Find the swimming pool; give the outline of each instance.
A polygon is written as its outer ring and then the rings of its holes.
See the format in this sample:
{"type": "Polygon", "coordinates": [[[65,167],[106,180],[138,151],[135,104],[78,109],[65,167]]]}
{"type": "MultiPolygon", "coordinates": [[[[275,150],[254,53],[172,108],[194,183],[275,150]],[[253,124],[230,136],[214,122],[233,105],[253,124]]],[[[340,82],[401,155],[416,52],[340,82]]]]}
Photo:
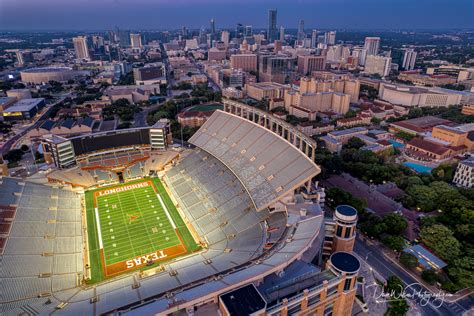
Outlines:
{"type": "Polygon", "coordinates": [[[393,147],[398,149],[399,148],[403,148],[406,146],[403,143],[393,140],[392,141],[391,139],[387,141],[390,142],[393,146],[393,147]]]}
{"type": "Polygon", "coordinates": [[[414,170],[419,173],[431,173],[431,170],[434,168],[411,162],[405,162],[402,164],[414,170]]]}

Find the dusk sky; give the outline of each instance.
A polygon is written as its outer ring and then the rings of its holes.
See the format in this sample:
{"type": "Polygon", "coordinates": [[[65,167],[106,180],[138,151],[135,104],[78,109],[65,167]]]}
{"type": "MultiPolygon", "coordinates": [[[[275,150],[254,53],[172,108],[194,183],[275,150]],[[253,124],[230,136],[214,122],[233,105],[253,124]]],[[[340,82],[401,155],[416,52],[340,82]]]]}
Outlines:
{"type": "Polygon", "coordinates": [[[304,19],[306,28],[345,28],[349,29],[372,28],[430,28],[474,28],[474,0],[272,0],[108,0],[0,0],[0,30],[81,30],[110,29],[115,26],[134,29],[153,29],[180,28],[183,24],[190,28],[208,27],[210,18],[215,18],[217,27],[234,27],[237,22],[256,27],[265,27],[268,8],[278,8],[278,25],[296,29],[299,19],[304,19]]]}

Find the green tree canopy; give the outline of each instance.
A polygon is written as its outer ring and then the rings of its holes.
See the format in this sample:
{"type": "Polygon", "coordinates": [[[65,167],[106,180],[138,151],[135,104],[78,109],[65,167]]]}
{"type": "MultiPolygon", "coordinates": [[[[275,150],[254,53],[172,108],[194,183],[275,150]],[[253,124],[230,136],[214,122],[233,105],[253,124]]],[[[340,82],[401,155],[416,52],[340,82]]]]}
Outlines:
{"type": "Polygon", "coordinates": [[[443,225],[439,224],[421,228],[420,236],[423,242],[430,248],[434,250],[437,255],[448,262],[457,258],[458,258],[461,252],[460,245],[459,241],[453,236],[453,232],[447,227],[443,225]]]}
{"type": "Polygon", "coordinates": [[[408,268],[414,268],[418,266],[418,259],[413,254],[405,252],[403,252],[400,256],[399,260],[401,264],[408,268]]]}

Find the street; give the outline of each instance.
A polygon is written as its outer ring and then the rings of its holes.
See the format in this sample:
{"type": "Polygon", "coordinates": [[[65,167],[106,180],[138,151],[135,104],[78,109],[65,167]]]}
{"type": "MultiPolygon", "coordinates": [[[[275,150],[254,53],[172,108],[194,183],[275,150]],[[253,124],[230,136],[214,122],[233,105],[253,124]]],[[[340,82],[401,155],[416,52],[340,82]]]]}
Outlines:
{"type": "MultiPolygon", "coordinates": [[[[418,293],[419,292],[424,293],[425,288],[421,285],[416,280],[386,257],[376,245],[373,245],[358,236],[355,243],[354,252],[367,262],[373,269],[385,278],[395,275],[399,277],[405,285],[413,285],[405,291],[408,294],[418,293]]],[[[470,295],[453,303],[444,302],[442,303],[433,299],[432,298],[428,304],[423,304],[422,299],[416,297],[414,300],[421,315],[462,315],[467,312],[474,302],[474,298],[470,295]]]]}

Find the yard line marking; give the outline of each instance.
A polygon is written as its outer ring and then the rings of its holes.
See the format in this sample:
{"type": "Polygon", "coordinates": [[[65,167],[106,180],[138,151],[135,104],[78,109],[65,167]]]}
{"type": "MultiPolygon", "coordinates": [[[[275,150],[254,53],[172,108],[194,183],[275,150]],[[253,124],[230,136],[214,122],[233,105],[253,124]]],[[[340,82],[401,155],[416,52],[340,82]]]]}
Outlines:
{"type": "Polygon", "coordinates": [[[165,213],[173,228],[174,229],[176,229],[177,228],[169,213],[169,212],[160,195],[161,194],[157,194],[157,196],[163,209],[164,209],[165,213]]]}
{"type": "Polygon", "coordinates": [[[102,234],[101,235],[100,221],[99,216],[98,209],[96,206],[95,210],[95,214],[97,223],[98,234],[99,244],[100,249],[103,249],[102,234]]]}

